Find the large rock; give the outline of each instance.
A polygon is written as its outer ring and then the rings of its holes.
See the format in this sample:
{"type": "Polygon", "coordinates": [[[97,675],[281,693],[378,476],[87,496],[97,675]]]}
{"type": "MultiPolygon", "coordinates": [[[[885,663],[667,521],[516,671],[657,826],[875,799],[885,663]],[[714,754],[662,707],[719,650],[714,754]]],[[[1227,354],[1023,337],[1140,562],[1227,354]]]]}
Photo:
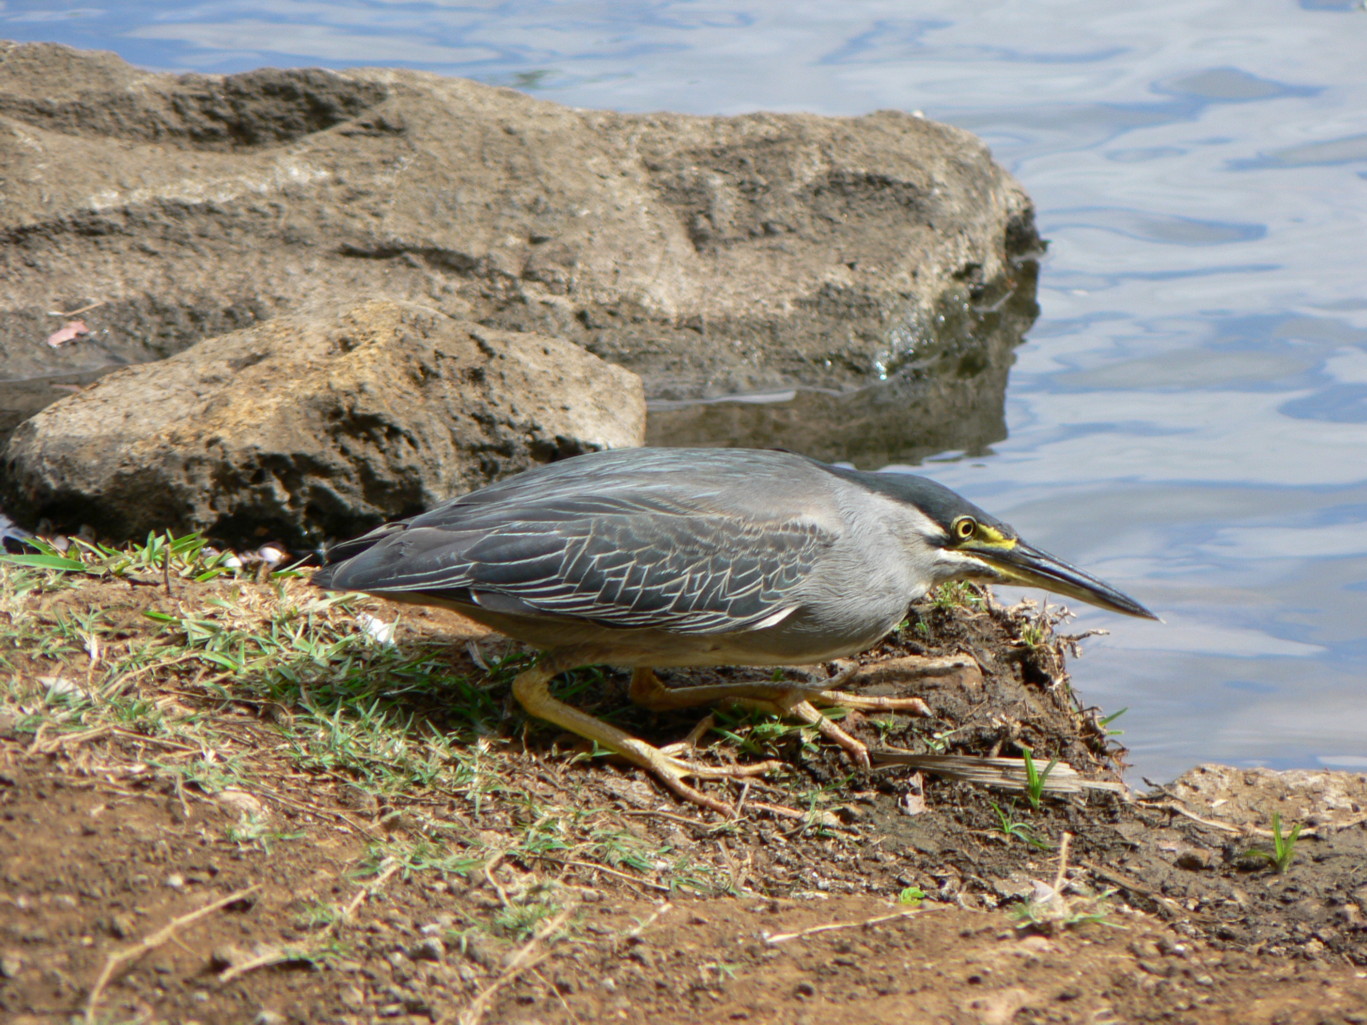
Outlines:
{"type": "Polygon", "coordinates": [[[370,299],[336,312],[320,307],[210,339],[167,359],[117,371],[27,420],[12,437],[6,459],[7,509],[28,521],[44,517],[68,528],[87,523],[105,536],[126,537],[165,527],[197,529],[225,539],[269,535],[296,544],[355,533],[387,518],[404,515],[541,462],[590,450],[641,444],[644,428],[644,394],[638,377],[558,338],[490,328],[409,303],[370,299]]]}
{"type": "MultiPolygon", "coordinates": [[[[43,44],[5,44],[0,62],[0,241],[0,354],[13,378],[62,374],[79,383],[109,366],[164,357],[202,339],[322,298],[384,293],[493,326],[557,335],[641,373],[652,397],[682,399],[805,386],[846,389],[917,363],[951,323],[963,327],[960,349],[976,344],[970,311],[1018,281],[1012,260],[1037,245],[1029,200],[975,137],[951,127],[892,110],[854,118],[759,114],[731,118],[582,111],[462,80],[398,70],[267,70],[226,77],[145,73],[110,55],[43,44]],[[53,353],[40,342],[59,323],[49,312],[104,303],[82,315],[94,334],[53,353]]],[[[30,392],[7,399],[34,408],[53,394],[30,392]]]]}

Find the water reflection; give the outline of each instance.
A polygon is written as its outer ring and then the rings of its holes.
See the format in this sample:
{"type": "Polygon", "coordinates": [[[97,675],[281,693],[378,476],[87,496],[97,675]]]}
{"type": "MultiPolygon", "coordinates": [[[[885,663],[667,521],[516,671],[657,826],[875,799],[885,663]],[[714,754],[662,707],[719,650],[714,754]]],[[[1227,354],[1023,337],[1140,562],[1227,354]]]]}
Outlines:
{"type": "Polygon", "coordinates": [[[918,461],[948,450],[978,455],[1006,436],[1005,395],[1014,351],[1039,312],[1035,301],[1037,262],[1028,258],[1017,263],[1013,288],[1006,294],[937,318],[937,334],[889,360],[891,371],[886,378],[854,390],[837,391],[799,386],[784,394],[694,402],[652,402],[649,409],[647,444],[782,448],[870,469],[918,461]]]}

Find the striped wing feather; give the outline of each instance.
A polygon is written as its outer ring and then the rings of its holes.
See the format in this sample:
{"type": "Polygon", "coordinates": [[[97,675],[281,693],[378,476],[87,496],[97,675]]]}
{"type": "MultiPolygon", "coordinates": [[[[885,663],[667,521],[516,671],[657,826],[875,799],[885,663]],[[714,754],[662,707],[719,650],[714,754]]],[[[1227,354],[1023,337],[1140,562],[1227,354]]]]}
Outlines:
{"type": "Polygon", "coordinates": [[[503,611],[570,617],[621,628],[652,627],[690,633],[714,633],[744,629],[792,607],[795,589],[833,538],[808,520],[758,523],[669,498],[603,494],[499,508],[499,504],[465,505],[460,500],[408,521],[405,530],[387,533],[335,574],[337,586],[375,592],[400,591],[483,605],[503,611]]]}

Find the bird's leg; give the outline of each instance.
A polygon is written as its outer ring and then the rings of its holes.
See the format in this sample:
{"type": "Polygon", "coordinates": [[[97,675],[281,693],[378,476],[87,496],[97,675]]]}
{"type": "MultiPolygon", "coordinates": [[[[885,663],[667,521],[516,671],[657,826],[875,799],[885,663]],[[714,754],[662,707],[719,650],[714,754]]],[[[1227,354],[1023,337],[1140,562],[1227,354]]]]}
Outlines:
{"type": "Polygon", "coordinates": [[[816,727],[821,734],[843,748],[857,764],[866,768],[871,764],[867,746],[843,730],[837,723],[821,713],[810,700],[814,696],[820,699],[829,692],[787,683],[736,683],[669,688],[664,686],[649,667],[635,669],[629,692],[632,702],[656,711],[674,710],[705,704],[724,704],[739,705],[784,718],[793,718],[816,727]]]}
{"type": "Polygon", "coordinates": [[[880,684],[901,684],[909,678],[952,677],[957,685],[969,688],[981,687],[982,671],[975,659],[965,654],[939,657],[909,655],[884,659],[868,665],[853,664],[826,678],[815,682],[809,694],[814,704],[825,706],[840,706],[869,711],[900,711],[933,718],[933,712],[919,697],[898,698],[853,694],[840,688],[852,683],[857,686],[880,684]]]}
{"type": "Polygon", "coordinates": [[[841,683],[858,674],[859,666],[813,685],[782,681],[733,682],[671,688],[662,685],[651,669],[642,667],[635,670],[628,695],[633,702],[655,711],[675,710],[709,704],[743,703],[750,702],[773,706],[774,714],[788,714],[788,710],[800,703],[826,707],[843,707],[868,711],[904,711],[927,717],[934,715],[922,699],[915,697],[890,697],[855,694],[831,688],[830,683],[841,683]]]}
{"type": "MultiPolygon", "coordinates": [[[[838,723],[825,715],[807,699],[796,703],[777,714],[792,716],[816,728],[821,735],[842,747],[854,762],[862,768],[869,768],[871,764],[870,754],[866,745],[842,729],[838,723]]],[[[766,703],[756,702],[756,707],[761,707],[766,703]]]]}
{"type": "MultiPolygon", "coordinates": [[[[739,682],[671,688],[664,686],[649,667],[638,668],[633,674],[629,695],[633,702],[656,711],[674,710],[708,704],[739,704],[782,717],[791,717],[816,727],[822,735],[841,746],[859,766],[866,767],[870,764],[868,747],[819,711],[818,707],[843,707],[867,711],[898,711],[932,718],[933,713],[921,698],[913,697],[890,697],[855,694],[837,689],[862,673],[862,667],[856,665],[814,685],[766,681],[739,682]]],[[[925,674],[934,674],[964,667],[964,658],[927,659],[919,671],[925,674]]]]}
{"type": "Polygon", "coordinates": [[[698,766],[670,756],[644,741],[604,721],[572,707],[552,696],[549,690],[550,681],[561,672],[585,663],[582,659],[551,657],[524,671],[513,680],[512,693],[527,712],[618,753],[632,762],[651,772],[679,797],[728,817],[735,815],[733,807],[700,791],[683,781],[688,777],[713,778],[758,775],[771,770],[777,763],[769,762],[749,766],[717,767],[698,766]]]}
{"type": "Polygon", "coordinates": [[[701,738],[715,726],[716,718],[714,713],[708,713],[695,723],[686,736],[680,740],[661,746],[660,750],[670,756],[677,756],[696,749],[701,738]]]}

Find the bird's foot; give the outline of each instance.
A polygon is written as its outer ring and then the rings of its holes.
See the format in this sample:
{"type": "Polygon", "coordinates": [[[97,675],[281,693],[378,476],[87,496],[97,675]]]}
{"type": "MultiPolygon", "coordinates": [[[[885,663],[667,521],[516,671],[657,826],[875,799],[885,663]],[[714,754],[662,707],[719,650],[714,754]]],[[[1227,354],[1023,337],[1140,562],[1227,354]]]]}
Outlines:
{"type": "Polygon", "coordinates": [[[736,816],[736,807],[708,794],[689,784],[688,779],[732,779],[759,776],[783,764],[772,760],[751,765],[705,766],[670,754],[620,729],[570,706],[552,696],[549,691],[550,680],[563,668],[553,660],[518,674],[513,683],[513,694],[529,714],[548,721],[613,751],[650,772],[680,798],[729,818],[736,816]]]}
{"type": "MultiPolygon", "coordinates": [[[[735,806],[712,796],[687,783],[688,778],[731,778],[748,774],[740,771],[727,773],[680,759],[636,738],[628,738],[630,742],[614,748],[624,757],[650,772],[678,797],[728,818],[736,818],[737,810],[735,806]]],[[[754,775],[767,770],[767,764],[756,768],[754,775]]],[[[734,766],[729,768],[740,770],[751,767],[734,766]]]]}
{"type": "Polygon", "coordinates": [[[766,681],[744,682],[672,688],[665,687],[650,668],[640,667],[633,673],[629,695],[636,704],[659,711],[692,707],[700,704],[725,703],[742,705],[784,718],[794,718],[816,728],[822,735],[842,748],[859,767],[870,767],[868,747],[819,711],[819,707],[842,707],[868,711],[894,711],[932,718],[933,713],[921,698],[913,697],[890,697],[855,694],[840,690],[839,686],[860,676],[862,667],[856,665],[815,684],[766,681]]]}

